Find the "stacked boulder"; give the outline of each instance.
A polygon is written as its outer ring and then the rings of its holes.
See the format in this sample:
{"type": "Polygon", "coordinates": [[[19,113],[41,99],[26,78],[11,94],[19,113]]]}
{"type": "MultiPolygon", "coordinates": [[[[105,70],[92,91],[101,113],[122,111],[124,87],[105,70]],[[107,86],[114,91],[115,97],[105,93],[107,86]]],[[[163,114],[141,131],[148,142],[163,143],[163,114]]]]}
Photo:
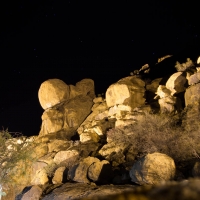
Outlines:
{"type": "MultiPolygon", "coordinates": [[[[35,155],[35,159],[28,170],[29,176],[25,182],[32,185],[27,192],[23,192],[19,195],[25,199],[30,198],[35,195],[35,199],[39,199],[44,191],[47,191],[48,186],[55,188],[63,184],[71,182],[81,184],[85,184],[97,187],[96,184],[111,184],[135,183],[141,185],[149,184],[154,185],[174,179],[177,172],[174,160],[167,155],[158,152],[148,153],[140,158],[136,157],[135,146],[133,146],[128,136],[135,134],[127,129],[133,126],[144,116],[144,112],[151,112],[156,104],[159,105],[159,113],[175,114],[181,112],[183,103],[179,98],[178,95],[185,92],[185,105],[199,104],[199,82],[194,82],[191,73],[198,78],[199,76],[199,70],[195,71],[195,65],[189,58],[185,64],[177,63],[176,67],[178,71],[169,77],[165,85],[160,84],[162,79],[161,77],[150,82],[145,81],[139,74],[143,69],[148,74],[150,70],[148,65],[143,66],[142,70],[138,70],[137,74],[123,78],[109,86],[106,92],[105,99],[102,96],[96,97],[94,91],[94,82],[90,79],[83,79],[75,85],[69,85],[58,79],[50,79],[42,83],[39,89],[38,95],[40,104],[44,110],[42,117],[42,123],[39,135],[34,137],[35,146],[30,153],[35,155]],[[80,137],[76,140],[71,139],[76,133],[80,137]],[[191,77],[186,76],[188,71],[191,77]]],[[[196,163],[192,174],[199,174],[199,163],[196,163]]]]}
{"type": "Polygon", "coordinates": [[[93,80],[89,79],[84,79],[77,83],[76,86],[72,85],[67,85],[62,81],[58,79],[49,79],[41,84],[38,94],[39,100],[42,107],[45,110],[42,116],[42,126],[40,131],[39,136],[46,136],[61,137],[70,139],[75,133],[80,124],[82,123],[91,111],[91,108],[93,104],[92,100],[95,96],[94,91],[94,84],[93,80]]]}

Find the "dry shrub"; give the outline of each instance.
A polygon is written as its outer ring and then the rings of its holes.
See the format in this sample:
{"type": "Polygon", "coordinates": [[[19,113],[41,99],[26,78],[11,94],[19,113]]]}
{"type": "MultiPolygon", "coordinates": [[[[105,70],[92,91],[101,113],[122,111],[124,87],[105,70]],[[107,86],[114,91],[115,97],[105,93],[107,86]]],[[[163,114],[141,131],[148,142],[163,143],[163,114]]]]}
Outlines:
{"type": "Polygon", "coordinates": [[[200,146],[199,142],[200,132],[200,125],[191,131],[184,129],[184,127],[179,125],[177,118],[169,115],[154,114],[146,113],[134,124],[123,128],[123,134],[118,130],[114,128],[108,131],[107,135],[117,142],[126,142],[130,144],[135,150],[136,158],[141,157],[149,153],[157,152],[164,153],[168,155],[173,158],[177,162],[188,161],[198,156],[200,152],[200,146]],[[116,133],[116,137],[112,136],[116,133]]]}
{"type": "Polygon", "coordinates": [[[29,177],[30,173],[29,172],[31,168],[30,168],[32,164],[35,160],[32,153],[31,153],[34,146],[34,142],[30,142],[32,143],[26,141],[25,137],[17,137],[13,138],[10,133],[6,130],[1,130],[0,133],[0,183],[4,188],[8,187],[8,188],[12,187],[13,188],[17,191],[21,185],[22,185],[29,181],[29,177]]]}

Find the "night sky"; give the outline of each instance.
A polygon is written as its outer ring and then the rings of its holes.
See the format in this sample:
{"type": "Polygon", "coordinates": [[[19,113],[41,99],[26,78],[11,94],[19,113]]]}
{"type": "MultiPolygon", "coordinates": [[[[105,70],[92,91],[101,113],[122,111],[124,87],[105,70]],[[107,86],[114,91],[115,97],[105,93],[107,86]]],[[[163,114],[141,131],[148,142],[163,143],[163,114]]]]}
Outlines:
{"type": "Polygon", "coordinates": [[[164,1],[158,0],[138,1],[120,0],[122,1],[96,0],[91,1],[59,0],[20,0],[8,1],[0,6],[0,72],[1,76],[0,81],[0,130],[7,129],[11,132],[20,132],[24,135],[38,135],[41,123],[41,116],[43,112],[38,100],[38,91],[41,83],[46,80],[52,78],[58,78],[69,84],[74,84],[84,78],[92,78],[95,83],[95,88],[96,94],[105,92],[109,85],[124,77],[129,76],[130,72],[136,69],[147,63],[154,65],[158,58],[168,54],[179,55],[200,55],[198,51],[200,44],[200,15],[198,6],[190,3],[192,1],[164,1]]]}

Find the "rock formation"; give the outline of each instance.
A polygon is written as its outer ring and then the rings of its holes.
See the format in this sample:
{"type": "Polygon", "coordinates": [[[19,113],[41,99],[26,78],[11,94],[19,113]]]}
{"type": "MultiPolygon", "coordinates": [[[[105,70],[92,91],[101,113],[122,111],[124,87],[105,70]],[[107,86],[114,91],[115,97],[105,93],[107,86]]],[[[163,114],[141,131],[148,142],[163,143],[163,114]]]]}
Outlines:
{"type": "MultiPolygon", "coordinates": [[[[186,135],[174,135],[168,130],[162,129],[168,121],[163,120],[161,126],[157,130],[145,123],[139,126],[141,134],[148,127],[152,128],[152,134],[147,138],[141,136],[135,128],[147,115],[144,113],[159,113],[169,115],[169,119],[181,121],[180,129],[187,129],[190,119],[199,119],[200,103],[199,68],[188,58],[186,63],[176,63],[175,68],[178,72],[172,73],[164,84],[162,76],[147,82],[144,74],[151,74],[151,67],[147,64],[131,76],[123,78],[109,86],[104,99],[102,96],[95,96],[93,79],[83,79],[75,85],[69,85],[58,79],[50,79],[41,84],[38,94],[39,101],[43,109],[41,129],[38,136],[27,138],[25,137],[19,141],[14,138],[6,141],[6,149],[3,155],[10,155],[9,152],[16,151],[15,145],[21,145],[20,149],[27,152],[32,156],[26,171],[27,175],[19,179],[17,175],[23,163],[19,159],[15,167],[8,173],[16,182],[15,193],[9,197],[9,189],[14,186],[9,183],[0,185],[7,196],[2,196],[3,200],[14,199],[13,195],[18,199],[67,199],[96,198],[103,195],[119,194],[125,192],[135,191],[134,198],[141,197],[145,199],[155,199],[155,192],[159,197],[160,191],[153,188],[158,187],[162,190],[166,190],[168,182],[177,187],[183,187],[184,183],[176,184],[169,181],[185,179],[191,176],[199,177],[200,166],[198,161],[194,161],[190,158],[178,159],[169,144],[163,145],[162,149],[152,144],[156,143],[153,131],[163,132],[163,141],[158,141],[162,143],[168,137],[168,141],[176,146],[178,141],[186,142],[186,135]],[[138,192],[134,184],[145,185],[152,185],[141,187],[144,193],[138,192]],[[182,119],[180,114],[184,109],[184,116],[182,119]],[[186,171],[192,172],[188,175],[186,171]]],[[[198,156],[199,151],[192,147],[191,151],[186,153],[198,156]]],[[[166,56],[158,60],[157,65],[170,58],[166,56]]],[[[196,181],[187,181],[188,187],[196,181]]],[[[6,166],[6,162],[2,162],[2,167],[6,166]]],[[[198,186],[195,194],[200,191],[198,186]]]]}

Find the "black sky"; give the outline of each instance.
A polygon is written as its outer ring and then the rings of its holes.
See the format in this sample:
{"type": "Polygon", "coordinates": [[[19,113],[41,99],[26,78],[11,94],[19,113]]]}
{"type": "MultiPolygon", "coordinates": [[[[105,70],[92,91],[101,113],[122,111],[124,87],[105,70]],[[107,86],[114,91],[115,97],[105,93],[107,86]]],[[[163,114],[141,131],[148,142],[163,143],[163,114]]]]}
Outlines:
{"type": "Polygon", "coordinates": [[[25,135],[37,135],[39,131],[41,123],[41,116],[43,111],[39,103],[37,94],[41,83],[46,80],[52,78],[58,78],[69,84],[74,84],[84,78],[92,78],[95,83],[96,94],[105,92],[109,85],[126,76],[134,69],[138,69],[146,63],[155,64],[158,58],[168,54],[179,55],[186,51],[192,53],[200,46],[199,17],[198,5],[191,4],[190,1],[162,1],[158,0],[144,1],[131,1],[127,0],[115,1],[101,1],[49,0],[34,0],[8,1],[0,6],[0,89],[1,93],[0,102],[0,129],[3,128],[13,132],[21,132],[25,135]]]}

